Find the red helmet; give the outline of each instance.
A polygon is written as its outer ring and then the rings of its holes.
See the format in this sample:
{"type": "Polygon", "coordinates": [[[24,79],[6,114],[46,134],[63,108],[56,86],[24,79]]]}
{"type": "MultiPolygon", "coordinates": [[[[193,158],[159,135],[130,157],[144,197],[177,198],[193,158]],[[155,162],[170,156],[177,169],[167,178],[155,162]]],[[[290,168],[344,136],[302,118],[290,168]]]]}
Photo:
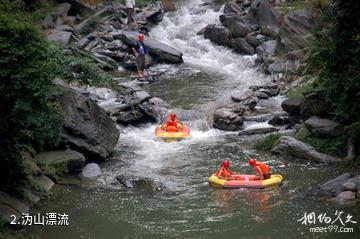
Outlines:
{"type": "Polygon", "coordinates": [[[175,113],[171,113],[170,115],[170,119],[175,120],[176,118],[176,114],[175,113]]]}
{"type": "Polygon", "coordinates": [[[223,166],[227,168],[230,167],[230,162],[226,160],[225,159],[222,163],[222,167],[223,166]]]}
{"type": "Polygon", "coordinates": [[[254,159],[250,159],[249,158],[248,163],[250,166],[255,166],[256,164],[256,160],[254,159]]]}
{"type": "Polygon", "coordinates": [[[140,33],[138,36],[138,40],[141,42],[145,41],[144,40],[144,35],[140,33]]]}

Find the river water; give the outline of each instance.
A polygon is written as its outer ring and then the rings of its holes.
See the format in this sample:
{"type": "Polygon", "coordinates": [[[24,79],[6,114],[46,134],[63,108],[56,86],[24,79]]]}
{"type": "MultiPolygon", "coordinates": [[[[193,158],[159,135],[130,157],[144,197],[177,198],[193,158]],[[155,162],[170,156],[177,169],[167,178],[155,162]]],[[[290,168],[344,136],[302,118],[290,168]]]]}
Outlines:
{"type": "MultiPolygon", "coordinates": [[[[205,127],[211,114],[216,107],[230,102],[231,91],[243,91],[252,85],[258,85],[268,82],[269,78],[257,72],[254,66],[254,57],[246,57],[240,56],[227,49],[213,44],[196,33],[208,24],[215,23],[220,13],[209,6],[204,6],[200,0],[181,1],[177,12],[167,14],[161,24],[151,31],[151,36],[176,48],[184,53],[184,64],[176,66],[159,64],[156,68],[167,72],[165,77],[147,88],[151,95],[159,97],[168,102],[172,108],[194,109],[205,114],[205,119],[189,122],[192,132],[192,138],[178,143],[165,143],[154,140],[155,124],[149,124],[138,127],[119,127],[121,134],[114,156],[102,165],[103,176],[98,180],[85,187],[62,185],[56,185],[53,191],[54,195],[37,210],[43,213],[48,212],[67,213],[71,224],[67,227],[40,227],[30,231],[45,239],[82,238],[219,238],[338,238],[358,238],[359,230],[357,226],[354,233],[338,233],[313,234],[309,233],[309,226],[303,225],[298,220],[306,213],[334,215],[337,209],[353,215],[359,219],[360,211],[358,207],[342,207],[336,204],[303,195],[307,188],[338,174],[341,169],[323,167],[303,161],[277,157],[254,151],[251,146],[257,137],[246,137],[205,127]],[[233,170],[245,173],[252,173],[246,163],[246,156],[254,156],[270,165],[272,172],[281,174],[285,177],[282,187],[263,190],[222,190],[209,187],[207,179],[217,168],[223,159],[231,160],[233,170]],[[152,192],[144,190],[126,190],[116,184],[115,176],[121,174],[146,177],[165,183],[166,188],[165,192],[152,192]]],[[[260,103],[269,112],[280,111],[279,103],[283,99],[279,97],[260,103]]]]}

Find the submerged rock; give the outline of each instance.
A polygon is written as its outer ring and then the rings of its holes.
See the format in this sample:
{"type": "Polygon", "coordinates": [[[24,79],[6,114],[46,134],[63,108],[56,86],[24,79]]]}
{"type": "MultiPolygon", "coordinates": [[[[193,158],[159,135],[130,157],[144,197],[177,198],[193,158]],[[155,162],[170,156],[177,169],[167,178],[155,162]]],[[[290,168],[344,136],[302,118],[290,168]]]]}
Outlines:
{"type": "Polygon", "coordinates": [[[119,175],[115,177],[120,183],[128,189],[140,189],[150,191],[162,191],[166,188],[164,184],[158,181],[148,178],[140,177],[136,177],[121,175],[119,175]]]}

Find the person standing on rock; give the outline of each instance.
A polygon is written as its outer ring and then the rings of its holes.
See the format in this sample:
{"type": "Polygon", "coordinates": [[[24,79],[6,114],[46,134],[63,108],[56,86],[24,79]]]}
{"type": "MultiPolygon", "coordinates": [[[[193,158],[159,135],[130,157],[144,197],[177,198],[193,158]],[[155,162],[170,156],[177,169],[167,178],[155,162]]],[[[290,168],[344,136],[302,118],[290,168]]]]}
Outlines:
{"type": "Polygon", "coordinates": [[[145,77],[144,71],[146,66],[146,55],[148,52],[148,50],[146,46],[145,47],[144,38],[145,38],[143,34],[140,33],[138,36],[138,40],[135,47],[132,47],[132,51],[136,59],[136,64],[138,72],[138,77],[145,77]]]}
{"type": "Polygon", "coordinates": [[[126,0],[126,9],[128,21],[128,25],[133,24],[136,26],[137,24],[134,18],[135,13],[135,9],[136,3],[135,5],[135,0],[126,0]]]}

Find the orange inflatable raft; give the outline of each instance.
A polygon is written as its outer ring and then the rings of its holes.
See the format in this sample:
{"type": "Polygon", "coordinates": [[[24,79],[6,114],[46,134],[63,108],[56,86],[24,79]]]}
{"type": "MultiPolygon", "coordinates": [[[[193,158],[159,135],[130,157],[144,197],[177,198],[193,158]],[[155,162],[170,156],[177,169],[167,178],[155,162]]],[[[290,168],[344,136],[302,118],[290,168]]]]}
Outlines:
{"type": "Polygon", "coordinates": [[[275,186],[281,184],[283,177],[280,175],[276,174],[272,175],[269,179],[261,180],[255,180],[255,175],[233,175],[231,179],[228,179],[220,178],[214,174],[210,176],[208,180],[210,185],[217,188],[257,188],[262,189],[268,187],[275,186]]]}
{"type": "Polygon", "coordinates": [[[155,134],[156,138],[167,142],[174,142],[189,138],[190,136],[190,132],[189,128],[183,125],[182,123],[178,122],[178,128],[173,127],[174,129],[170,128],[172,129],[165,130],[165,124],[163,124],[159,126],[155,129],[155,134]]]}

